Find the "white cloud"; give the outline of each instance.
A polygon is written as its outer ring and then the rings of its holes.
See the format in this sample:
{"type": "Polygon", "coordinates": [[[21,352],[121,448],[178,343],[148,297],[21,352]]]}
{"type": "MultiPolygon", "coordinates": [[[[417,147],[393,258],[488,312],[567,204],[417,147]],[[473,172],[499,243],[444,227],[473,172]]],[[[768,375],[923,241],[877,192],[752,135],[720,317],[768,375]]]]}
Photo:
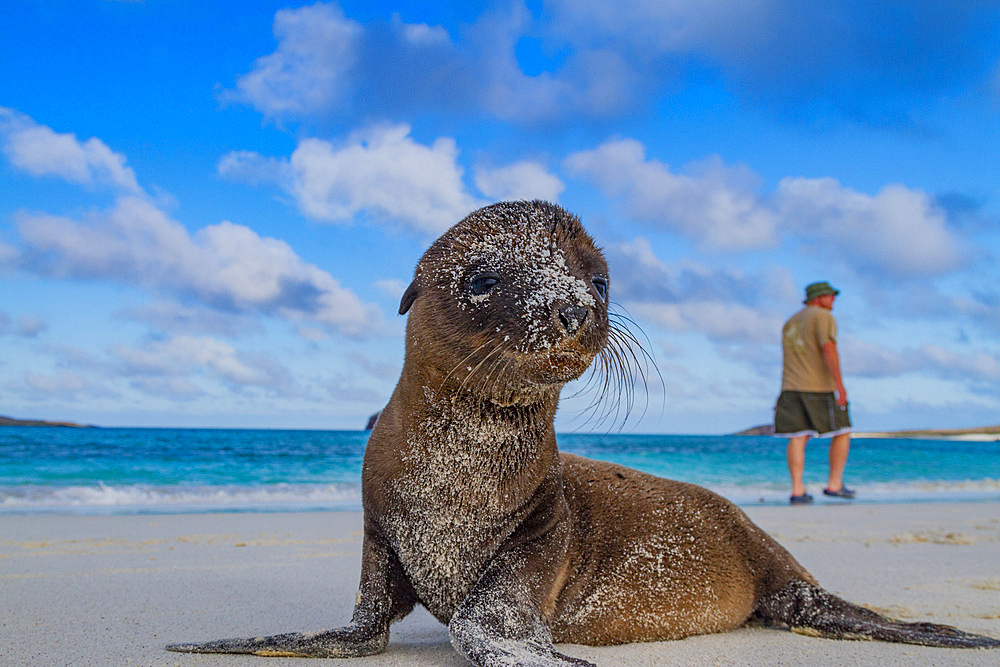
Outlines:
{"type": "Polygon", "coordinates": [[[943,378],[965,381],[970,379],[989,382],[1000,382],[1000,358],[987,352],[982,351],[965,353],[945,348],[935,344],[928,344],[915,348],[911,347],[897,350],[851,337],[840,343],[844,372],[849,375],[871,378],[895,377],[914,372],[935,375],[943,378]]]}
{"type": "Polygon", "coordinates": [[[222,157],[217,166],[217,171],[223,178],[255,185],[266,183],[283,183],[290,175],[287,161],[263,156],[255,152],[249,151],[232,151],[222,157]]]}
{"type": "Polygon", "coordinates": [[[694,166],[691,174],[672,173],[668,165],[654,159],[646,159],[644,144],[632,139],[605,142],[596,149],[570,154],[563,163],[569,172],[594,184],[610,196],[622,198],[630,215],[641,221],[672,228],[710,247],[729,249],[741,249],[767,247],[776,243],[778,218],[755,191],[759,180],[745,167],[727,167],[716,157],[694,166]]]}
{"type": "Polygon", "coordinates": [[[570,154],[564,163],[568,171],[594,184],[609,196],[621,199],[628,214],[640,222],[671,229],[711,249],[746,250],[774,246],[782,234],[827,260],[835,259],[859,271],[876,271],[902,277],[942,275],[958,268],[966,261],[957,237],[948,229],[946,213],[925,192],[890,183],[873,196],[844,187],[834,178],[784,178],[772,194],[759,194],[759,179],[747,167],[729,167],[716,157],[690,167],[687,174],[676,173],[658,160],[646,158],[644,144],[630,138],[606,142],[593,150],[570,154]]]}
{"type": "MultiPolygon", "coordinates": [[[[463,182],[463,168],[457,163],[458,150],[453,139],[442,136],[429,145],[420,144],[409,136],[410,128],[406,125],[374,127],[354,133],[338,144],[315,138],[302,139],[288,160],[265,157],[249,151],[232,152],[223,157],[218,166],[219,175],[249,183],[274,182],[293,196],[301,212],[313,220],[347,224],[360,215],[377,222],[401,225],[427,235],[437,235],[486,202],[477,199],[467,192],[463,182]]],[[[558,179],[550,176],[541,180],[542,192],[552,192],[558,179]]],[[[515,174],[507,179],[515,186],[515,174]]]]}
{"type": "Polygon", "coordinates": [[[163,331],[191,333],[209,333],[234,338],[250,333],[257,334],[263,330],[262,324],[249,314],[239,314],[231,312],[224,312],[197,304],[190,305],[174,301],[162,301],[120,311],[115,315],[123,319],[143,322],[163,331]]]}
{"type": "Polygon", "coordinates": [[[350,336],[369,332],[380,321],[376,307],[364,304],[326,272],[302,261],[284,241],[259,236],[247,227],[227,222],[202,228],[193,236],[143,197],[121,197],[111,211],[91,214],[81,221],[52,215],[23,213],[16,217],[20,233],[27,250],[22,261],[26,267],[50,274],[105,279],[144,285],[168,292],[192,295],[215,307],[243,312],[255,312],[322,323],[350,336]]]}
{"type": "Polygon", "coordinates": [[[659,259],[646,239],[638,238],[634,242],[609,246],[606,250],[611,272],[611,293],[614,300],[624,302],[629,313],[673,332],[702,334],[714,342],[772,344],[777,342],[784,317],[777,310],[796,300],[798,292],[787,269],[777,268],[765,272],[747,273],[738,269],[711,267],[689,259],[669,264],[659,259]]]}
{"type": "Polygon", "coordinates": [[[29,389],[50,397],[54,396],[73,397],[82,392],[90,391],[92,385],[83,377],[77,374],[69,372],[63,372],[56,376],[49,376],[30,372],[25,374],[23,379],[25,384],[29,389]]]}
{"type": "Polygon", "coordinates": [[[392,18],[392,25],[395,31],[401,35],[404,41],[414,45],[423,46],[436,46],[450,43],[450,37],[445,29],[439,26],[431,26],[427,24],[408,24],[403,22],[398,14],[394,14],[392,18]]]}
{"type": "Polygon", "coordinates": [[[186,375],[197,369],[204,369],[211,375],[232,384],[272,388],[288,383],[287,372],[274,364],[258,359],[252,359],[240,354],[229,344],[210,337],[178,336],[168,341],[152,343],[141,349],[118,346],[111,351],[125,363],[127,373],[141,376],[168,377],[186,375]]]}
{"type": "Polygon", "coordinates": [[[765,271],[749,272],[730,266],[718,268],[687,258],[669,263],[658,258],[647,239],[640,237],[629,243],[612,244],[605,249],[611,273],[613,299],[631,301],[660,301],[674,303],[689,301],[708,301],[741,302],[751,306],[768,307],[796,304],[801,300],[800,290],[786,268],[772,268],[765,271]]]}
{"type": "Polygon", "coordinates": [[[106,144],[94,137],[81,142],[74,134],[57,132],[12,109],[0,107],[0,138],[3,152],[13,165],[35,176],[53,176],[90,186],[107,186],[138,194],[140,190],[133,170],[127,166],[124,156],[111,150],[106,144]]]}
{"type": "Polygon", "coordinates": [[[540,199],[553,202],[557,202],[559,196],[565,188],[564,183],[538,163],[529,161],[521,161],[514,164],[493,169],[481,168],[476,172],[475,183],[481,193],[494,200],[527,200],[540,199]]]}
{"type": "Polygon", "coordinates": [[[847,263],[891,272],[898,276],[940,275],[959,267],[964,260],[959,244],[948,228],[945,214],[926,193],[895,184],[887,185],[873,197],[842,186],[836,179],[785,178],[781,182],[774,198],[786,227],[809,243],[824,250],[834,243],[847,263]]]}
{"type": "Polygon", "coordinates": [[[840,349],[843,372],[847,375],[858,377],[874,377],[895,376],[915,370],[920,367],[920,361],[916,355],[897,351],[884,346],[864,341],[854,337],[848,337],[837,343],[840,349]]]}
{"type": "Polygon", "coordinates": [[[629,305],[629,311],[669,330],[682,333],[691,332],[702,334],[715,341],[746,343],[774,343],[779,337],[782,320],[774,315],[737,303],[716,301],[712,302],[691,301],[679,303],[637,303],[629,305]]]}
{"type": "MultiPolygon", "coordinates": [[[[441,26],[405,23],[397,13],[388,23],[376,19],[365,26],[346,17],[338,5],[319,3],[305,7],[281,10],[275,14],[274,33],[279,45],[273,53],[257,59],[250,72],[237,80],[236,89],[225,96],[249,103],[267,116],[325,117],[335,114],[363,117],[406,117],[428,110],[456,113],[482,112],[504,119],[534,123],[564,119],[568,116],[607,117],[624,112],[634,99],[633,91],[642,77],[622,54],[600,46],[571,49],[558,71],[527,75],[516,58],[517,42],[532,28],[532,17],[524,7],[516,3],[485,11],[474,23],[461,26],[457,39],[441,26]]],[[[565,44],[559,38],[557,49],[565,44]]]]}
{"type": "Polygon", "coordinates": [[[275,14],[273,33],[279,44],[272,54],[258,58],[249,73],[239,78],[235,97],[248,102],[266,115],[303,114],[328,111],[342,101],[350,85],[349,76],[356,63],[362,28],[358,23],[346,18],[337,4],[318,3],[296,9],[282,9],[275,14]]]}
{"type": "Polygon", "coordinates": [[[430,147],[417,143],[409,135],[409,126],[381,127],[356,134],[340,147],[319,139],[304,139],[292,154],[290,162],[294,180],[292,190],[303,213],[318,220],[344,222],[363,212],[383,220],[395,221],[422,232],[437,235],[483,203],[466,193],[462,181],[463,170],[457,163],[457,149],[453,138],[438,138],[430,147]]]}
{"type": "Polygon", "coordinates": [[[980,352],[969,354],[963,354],[934,345],[925,345],[920,348],[919,352],[927,365],[946,377],[954,377],[961,380],[969,377],[994,382],[1000,381],[1000,361],[997,357],[984,352],[980,352]]]}

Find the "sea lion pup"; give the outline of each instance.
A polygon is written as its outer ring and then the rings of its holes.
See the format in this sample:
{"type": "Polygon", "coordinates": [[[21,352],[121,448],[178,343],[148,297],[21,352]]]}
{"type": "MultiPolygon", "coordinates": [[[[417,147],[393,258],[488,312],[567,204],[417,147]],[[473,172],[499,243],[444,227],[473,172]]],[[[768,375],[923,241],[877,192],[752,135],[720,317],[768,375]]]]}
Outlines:
{"type": "Polygon", "coordinates": [[[384,651],[391,623],[405,617],[419,602],[448,627],[453,647],[477,665],[591,665],[556,651],[552,642],[607,644],[670,639],[733,629],[755,619],[826,637],[881,640],[950,647],[998,647],[1000,641],[940,625],[898,622],[845,601],[828,592],[783,548],[728,501],[704,488],[557,451],[553,422],[561,388],[619,341],[608,319],[608,271],[604,258],[575,216],[552,204],[535,201],[497,204],[475,211],[436,240],[420,261],[398,311],[408,316],[405,360],[399,383],[370,436],[363,465],[364,538],[360,587],[351,623],[337,630],[169,646],[174,651],[244,653],[271,656],[356,657],[384,651]]]}

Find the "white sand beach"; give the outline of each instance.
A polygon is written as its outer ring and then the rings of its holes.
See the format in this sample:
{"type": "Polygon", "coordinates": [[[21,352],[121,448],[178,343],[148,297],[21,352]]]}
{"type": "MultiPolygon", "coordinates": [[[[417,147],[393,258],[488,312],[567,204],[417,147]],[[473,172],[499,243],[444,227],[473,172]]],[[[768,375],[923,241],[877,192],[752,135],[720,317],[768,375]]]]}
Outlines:
{"type": "MultiPolygon", "coordinates": [[[[160,665],[205,666],[318,664],[300,659],[178,654],[163,651],[165,643],[334,627],[348,622],[353,604],[360,562],[360,513],[312,513],[201,514],[153,516],[0,515],[0,661],[5,665],[160,665]]],[[[906,620],[925,619],[1000,638],[1000,506],[992,503],[943,504],[829,505],[806,507],[749,507],[751,517],[775,536],[832,592],[906,620]]],[[[604,665],[978,665],[1000,665],[1000,651],[940,649],[872,642],[826,640],[798,635],[783,629],[757,627],[679,641],[611,647],[562,646],[562,651],[604,665]]],[[[421,608],[394,627],[388,650],[382,655],[334,664],[444,666],[466,664],[449,646],[446,629],[421,608]]]]}

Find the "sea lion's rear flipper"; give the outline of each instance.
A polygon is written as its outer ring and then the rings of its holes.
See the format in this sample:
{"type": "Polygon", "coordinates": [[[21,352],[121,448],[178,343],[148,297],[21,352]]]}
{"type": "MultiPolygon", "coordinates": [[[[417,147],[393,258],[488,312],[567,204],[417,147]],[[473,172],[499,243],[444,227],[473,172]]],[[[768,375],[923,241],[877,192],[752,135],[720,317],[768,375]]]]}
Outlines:
{"type": "Polygon", "coordinates": [[[199,643],[172,644],[165,648],[170,651],[194,653],[226,653],[249,654],[273,657],[319,657],[342,658],[366,656],[382,652],[388,643],[390,623],[405,617],[415,605],[416,597],[397,557],[376,531],[366,528],[362,552],[362,567],[361,580],[351,623],[343,628],[312,633],[288,633],[262,637],[225,639],[199,643]]]}
{"type": "Polygon", "coordinates": [[[757,615],[768,621],[785,623],[795,632],[842,639],[865,639],[939,647],[962,648],[1000,648],[1000,640],[989,637],[967,633],[950,626],[927,623],[908,623],[895,620],[849,602],[811,583],[800,581],[789,584],[776,592],[761,598],[756,611],[757,615]]]}

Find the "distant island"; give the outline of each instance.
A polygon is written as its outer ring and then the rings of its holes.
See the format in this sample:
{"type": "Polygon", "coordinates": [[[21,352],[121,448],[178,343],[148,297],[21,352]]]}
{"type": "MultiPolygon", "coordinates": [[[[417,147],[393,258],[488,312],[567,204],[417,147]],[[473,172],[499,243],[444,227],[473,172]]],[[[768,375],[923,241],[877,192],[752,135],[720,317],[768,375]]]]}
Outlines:
{"type": "Polygon", "coordinates": [[[93,428],[89,425],[78,424],[73,422],[53,421],[25,419],[17,419],[0,415],[0,426],[19,426],[42,427],[60,427],[83,428],[93,428]]]}
{"type": "MultiPolygon", "coordinates": [[[[920,438],[989,441],[1000,440],[1000,425],[973,428],[957,429],[914,429],[891,431],[853,432],[853,437],[868,438],[920,438]]],[[[774,431],[773,424],[758,425],[731,435],[746,435],[750,436],[773,435],[774,431]]]]}

